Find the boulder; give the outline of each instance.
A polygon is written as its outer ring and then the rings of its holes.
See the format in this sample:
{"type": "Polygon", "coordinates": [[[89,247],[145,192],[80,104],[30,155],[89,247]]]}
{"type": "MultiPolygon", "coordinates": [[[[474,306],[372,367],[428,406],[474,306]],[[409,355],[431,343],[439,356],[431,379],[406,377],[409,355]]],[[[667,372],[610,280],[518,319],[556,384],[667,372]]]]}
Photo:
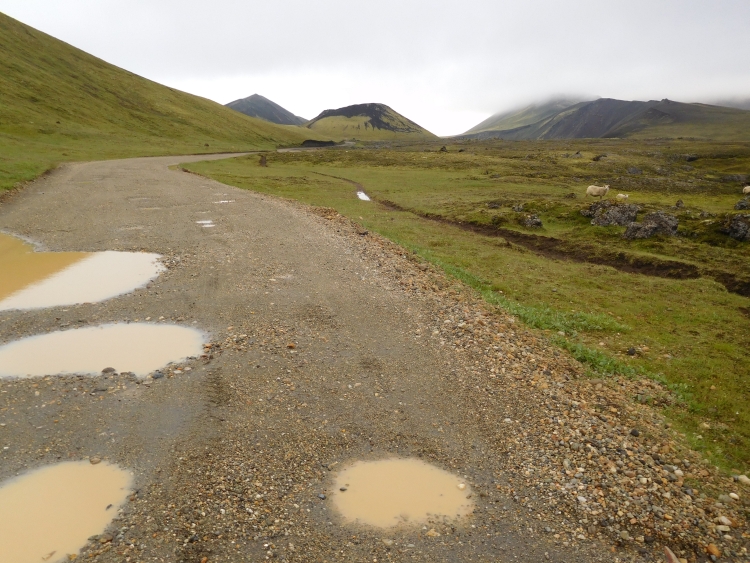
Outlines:
{"type": "Polygon", "coordinates": [[[674,215],[667,214],[662,211],[656,211],[646,215],[641,223],[631,222],[622,237],[630,240],[637,239],[643,239],[658,235],[673,236],[677,234],[678,220],[674,215]]]}
{"type": "Polygon", "coordinates": [[[750,209],[750,197],[746,197],[741,200],[735,204],[734,209],[737,210],[745,210],[750,209]]]}
{"type": "Polygon", "coordinates": [[[531,228],[540,228],[544,226],[540,218],[535,214],[531,214],[522,218],[521,223],[524,227],[531,228]]]}
{"type": "Polygon", "coordinates": [[[625,204],[617,203],[611,200],[604,200],[593,204],[587,209],[581,210],[581,214],[586,217],[592,217],[591,224],[598,226],[612,226],[614,225],[625,226],[635,221],[638,212],[640,211],[640,207],[634,204],[625,204]]]}
{"type": "Polygon", "coordinates": [[[736,240],[750,242],[750,214],[737,214],[727,219],[721,231],[730,237],[736,240]]]}

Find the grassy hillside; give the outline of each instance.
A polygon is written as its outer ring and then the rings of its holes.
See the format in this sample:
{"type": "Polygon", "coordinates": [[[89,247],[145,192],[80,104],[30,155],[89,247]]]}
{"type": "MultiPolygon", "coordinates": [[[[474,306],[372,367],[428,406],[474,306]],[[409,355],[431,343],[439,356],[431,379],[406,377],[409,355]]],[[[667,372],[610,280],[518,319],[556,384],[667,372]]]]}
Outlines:
{"type": "Polygon", "coordinates": [[[570,352],[598,376],[656,377],[667,383],[676,395],[668,401],[647,391],[631,399],[662,405],[690,443],[716,462],[743,472],[750,468],[750,348],[750,243],[732,239],[723,231],[728,219],[744,212],[733,209],[750,174],[750,144],[604,139],[579,141],[487,142],[468,141],[448,146],[448,153],[437,151],[440,144],[412,143],[386,150],[332,149],[323,151],[269,155],[267,168],[258,167],[256,157],[184,165],[189,169],[232,185],[334,208],[371,230],[386,235],[478,290],[489,303],[504,308],[531,326],[547,331],[547,337],[570,352]],[[605,182],[630,196],[629,203],[639,205],[638,219],[658,209],[679,218],[679,236],[630,241],[622,238],[623,226],[595,226],[579,212],[593,203],[584,196],[586,185],[605,182]],[[358,181],[373,201],[359,201],[355,187],[340,178],[358,181]],[[532,213],[542,219],[542,228],[527,228],[522,223],[532,213]]]}
{"type": "Polygon", "coordinates": [[[347,139],[368,140],[381,140],[412,139],[419,140],[436,139],[436,136],[384,104],[369,103],[356,105],[330,110],[326,110],[308,123],[306,127],[322,136],[338,141],[347,139]]]}
{"type": "Polygon", "coordinates": [[[533,104],[525,107],[519,110],[514,110],[507,112],[501,112],[493,115],[466,132],[466,134],[477,133],[485,131],[501,131],[514,129],[530,125],[546,119],[580,102],[564,99],[560,99],[541,104],[533,104]]]}
{"type": "Polygon", "coordinates": [[[163,86],[114,66],[0,13],[0,190],[6,189],[21,181],[30,179],[63,161],[151,155],[229,151],[274,147],[279,144],[297,144],[308,138],[317,138],[313,132],[295,127],[284,127],[245,116],[214,102],[163,86]]]}

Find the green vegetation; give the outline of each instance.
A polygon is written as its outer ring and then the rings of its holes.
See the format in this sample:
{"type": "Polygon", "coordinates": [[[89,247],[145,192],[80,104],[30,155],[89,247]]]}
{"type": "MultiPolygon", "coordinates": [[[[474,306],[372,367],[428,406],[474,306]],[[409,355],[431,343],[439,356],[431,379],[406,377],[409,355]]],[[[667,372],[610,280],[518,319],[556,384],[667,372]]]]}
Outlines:
{"type": "Polygon", "coordinates": [[[19,182],[31,179],[64,161],[116,158],[120,157],[236,151],[275,147],[280,144],[298,144],[308,138],[318,138],[313,132],[295,127],[283,127],[245,116],[211,101],[168,88],[118,68],[12,19],[0,13],[0,192],[19,182]]]}
{"type": "Polygon", "coordinates": [[[750,176],[750,144],[667,141],[592,140],[588,141],[468,142],[448,146],[448,153],[438,151],[439,144],[402,144],[378,149],[348,148],[269,155],[267,169],[257,166],[257,156],[185,165],[188,169],[232,185],[332,208],[429,260],[480,293],[491,304],[507,310],[531,326],[548,332],[549,338],[580,360],[595,374],[659,378],[675,391],[678,401],[667,408],[670,417],[705,454],[726,468],[747,468],[750,459],[750,299],[746,295],[750,278],[750,244],[731,239],[720,230],[740,199],[743,176],[750,176]],[[610,183],[610,197],[621,191],[645,211],[662,210],[680,219],[679,237],[627,241],[621,237],[624,227],[595,227],[579,213],[593,202],[584,199],[586,185],[610,183]],[[523,228],[518,221],[529,213],[538,214],[544,226],[538,229],[523,228]],[[359,201],[356,187],[340,178],[360,183],[373,202],[359,201]]]}

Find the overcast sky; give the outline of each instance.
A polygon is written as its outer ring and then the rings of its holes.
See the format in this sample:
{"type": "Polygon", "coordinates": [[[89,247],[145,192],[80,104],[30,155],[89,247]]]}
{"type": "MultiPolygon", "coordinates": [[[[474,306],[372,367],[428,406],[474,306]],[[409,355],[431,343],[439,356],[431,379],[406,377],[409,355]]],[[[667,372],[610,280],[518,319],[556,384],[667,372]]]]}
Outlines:
{"type": "Polygon", "coordinates": [[[0,0],[0,11],[116,65],[166,85],[206,97],[223,104],[258,92],[298,115],[311,119],[325,109],[366,102],[382,102],[439,135],[459,134],[495,112],[560,95],[588,98],[653,99],[668,98],[686,102],[750,97],[750,0],[426,0],[264,0],[0,0]]]}

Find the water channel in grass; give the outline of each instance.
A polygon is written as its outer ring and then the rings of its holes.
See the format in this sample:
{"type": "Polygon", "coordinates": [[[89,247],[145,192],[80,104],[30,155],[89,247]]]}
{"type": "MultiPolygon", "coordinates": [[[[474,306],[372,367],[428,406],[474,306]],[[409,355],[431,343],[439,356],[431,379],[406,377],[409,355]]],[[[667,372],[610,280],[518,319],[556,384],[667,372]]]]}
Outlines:
{"type": "Polygon", "coordinates": [[[172,362],[179,362],[188,357],[201,355],[206,336],[196,329],[174,325],[145,323],[121,323],[96,326],[55,332],[28,337],[0,346],[0,378],[21,378],[50,375],[79,374],[97,375],[105,368],[111,367],[121,372],[127,371],[142,377],[172,362]]]}
{"type": "Polygon", "coordinates": [[[92,464],[88,460],[61,463],[34,470],[0,484],[0,561],[11,563],[28,563],[69,561],[68,555],[77,554],[91,536],[103,533],[127,497],[131,483],[131,475],[116,466],[105,463],[92,464]]]}
{"type": "Polygon", "coordinates": [[[30,243],[0,232],[0,310],[32,309],[101,301],[124,294],[144,285],[160,274],[164,269],[158,254],[108,251],[91,253],[77,252],[36,252],[30,243]]]}
{"type": "Polygon", "coordinates": [[[345,520],[384,528],[404,524],[420,524],[432,519],[456,519],[471,514],[474,503],[470,500],[471,492],[465,481],[455,475],[419,460],[397,458],[374,461],[359,461],[342,470],[335,478],[335,489],[332,495],[333,504],[345,520]]]}

